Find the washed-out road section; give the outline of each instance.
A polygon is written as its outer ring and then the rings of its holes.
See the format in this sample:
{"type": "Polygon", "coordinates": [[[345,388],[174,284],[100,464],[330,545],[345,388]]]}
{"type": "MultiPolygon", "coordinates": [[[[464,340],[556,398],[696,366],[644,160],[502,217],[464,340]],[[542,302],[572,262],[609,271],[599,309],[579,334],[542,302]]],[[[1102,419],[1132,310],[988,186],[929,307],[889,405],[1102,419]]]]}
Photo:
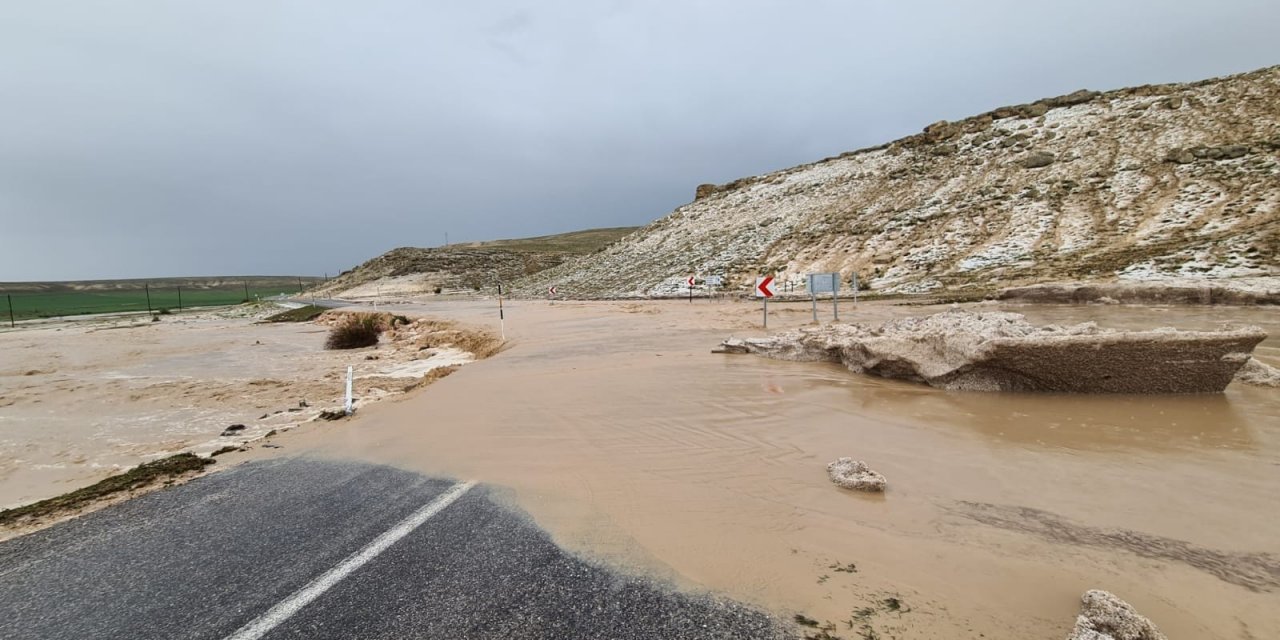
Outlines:
{"type": "Polygon", "coordinates": [[[0,637],[11,639],[110,638],[148,639],[299,638],[530,638],[782,638],[779,623],[762,612],[711,596],[686,593],[648,579],[620,574],[563,552],[526,516],[498,502],[488,488],[432,478],[383,466],[295,458],[250,463],[118,505],[0,545],[0,637]]]}

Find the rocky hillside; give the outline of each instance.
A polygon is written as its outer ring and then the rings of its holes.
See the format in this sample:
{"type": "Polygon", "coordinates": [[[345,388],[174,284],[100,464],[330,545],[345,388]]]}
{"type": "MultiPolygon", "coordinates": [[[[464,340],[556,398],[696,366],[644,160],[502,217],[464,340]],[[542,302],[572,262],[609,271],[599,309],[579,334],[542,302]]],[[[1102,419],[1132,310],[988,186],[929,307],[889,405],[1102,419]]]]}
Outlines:
{"type": "Polygon", "coordinates": [[[679,294],[688,275],[724,274],[729,284],[743,290],[757,274],[776,273],[781,280],[801,280],[807,272],[841,271],[882,292],[984,291],[1006,286],[1049,281],[1137,281],[1168,278],[1280,277],[1280,66],[1250,73],[1189,84],[1147,86],[1103,93],[1087,91],[996,110],[957,122],[939,122],[906,139],[770,174],[696,188],[697,199],[605,250],[523,279],[518,292],[535,296],[554,283],[563,295],[583,298],[679,294]]]}
{"type": "Polygon", "coordinates": [[[504,282],[510,282],[560,264],[568,259],[597,251],[636,229],[631,227],[588,230],[556,235],[530,238],[459,244],[436,248],[397,248],[338,276],[316,291],[322,293],[355,297],[383,294],[418,294],[438,292],[470,291],[494,287],[498,277],[504,282]]]}

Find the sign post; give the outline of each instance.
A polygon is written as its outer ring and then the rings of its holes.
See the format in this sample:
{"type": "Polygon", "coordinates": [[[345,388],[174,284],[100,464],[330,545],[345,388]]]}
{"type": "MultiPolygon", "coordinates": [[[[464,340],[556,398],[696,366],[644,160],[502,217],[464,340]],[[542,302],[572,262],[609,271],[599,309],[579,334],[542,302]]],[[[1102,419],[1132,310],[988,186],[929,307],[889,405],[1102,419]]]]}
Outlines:
{"type": "Polygon", "coordinates": [[[763,327],[767,328],[767,300],[775,295],[774,280],[773,276],[764,276],[756,279],[755,295],[763,299],[763,327]]]}
{"type": "Polygon", "coordinates": [[[557,292],[558,287],[554,285],[548,288],[548,295],[550,300],[554,303],[555,296],[557,292]]]}
{"type": "Polygon", "coordinates": [[[818,293],[831,291],[832,295],[835,318],[838,322],[838,304],[837,299],[840,282],[840,273],[816,273],[807,275],[807,286],[811,294],[811,298],[813,305],[814,323],[818,322],[816,306],[816,297],[818,293]]]}
{"type": "Polygon", "coordinates": [[[817,313],[815,284],[814,279],[815,274],[809,274],[807,288],[811,296],[813,324],[818,324],[819,322],[817,313]]]}
{"type": "Polygon", "coordinates": [[[686,280],[688,291],[688,300],[692,305],[693,299],[693,290],[695,283],[695,276],[691,275],[686,280]]]}
{"type": "Polygon", "coordinates": [[[708,297],[709,301],[713,298],[718,289],[723,285],[723,276],[719,275],[710,275],[705,278],[705,283],[709,289],[709,293],[708,297]]]}
{"type": "Polygon", "coordinates": [[[853,299],[856,307],[858,296],[859,286],[857,273],[855,272],[852,276],[853,299]]]}

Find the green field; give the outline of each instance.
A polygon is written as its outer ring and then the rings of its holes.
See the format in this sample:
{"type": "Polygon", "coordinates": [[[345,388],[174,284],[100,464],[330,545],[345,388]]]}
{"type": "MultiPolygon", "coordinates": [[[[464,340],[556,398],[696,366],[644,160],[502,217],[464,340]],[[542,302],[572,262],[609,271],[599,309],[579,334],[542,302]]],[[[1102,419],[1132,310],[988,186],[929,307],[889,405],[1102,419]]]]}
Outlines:
{"type": "MultiPolygon", "coordinates": [[[[15,320],[106,313],[147,312],[149,307],[154,313],[163,310],[173,312],[194,307],[227,306],[276,296],[280,294],[294,295],[299,293],[299,279],[255,277],[236,281],[224,278],[159,279],[154,281],[105,281],[66,283],[0,283],[0,321],[8,321],[10,300],[15,320]]],[[[317,278],[302,278],[304,287],[314,284],[317,278]]]]}

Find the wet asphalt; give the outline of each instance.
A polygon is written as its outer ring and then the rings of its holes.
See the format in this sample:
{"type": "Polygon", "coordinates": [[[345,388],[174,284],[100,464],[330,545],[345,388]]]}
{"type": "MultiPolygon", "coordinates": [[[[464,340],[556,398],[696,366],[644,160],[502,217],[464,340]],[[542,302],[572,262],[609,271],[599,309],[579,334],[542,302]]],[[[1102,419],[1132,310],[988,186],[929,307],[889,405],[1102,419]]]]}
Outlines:
{"type": "MultiPolygon", "coordinates": [[[[114,638],[129,639],[226,639],[360,550],[456,484],[386,467],[295,458],[243,464],[0,544],[0,639],[114,638]]],[[[620,573],[563,551],[525,515],[495,499],[491,491],[480,484],[269,630],[262,638],[648,639],[768,639],[790,637],[787,626],[764,612],[711,595],[686,592],[648,578],[620,573]]]]}

